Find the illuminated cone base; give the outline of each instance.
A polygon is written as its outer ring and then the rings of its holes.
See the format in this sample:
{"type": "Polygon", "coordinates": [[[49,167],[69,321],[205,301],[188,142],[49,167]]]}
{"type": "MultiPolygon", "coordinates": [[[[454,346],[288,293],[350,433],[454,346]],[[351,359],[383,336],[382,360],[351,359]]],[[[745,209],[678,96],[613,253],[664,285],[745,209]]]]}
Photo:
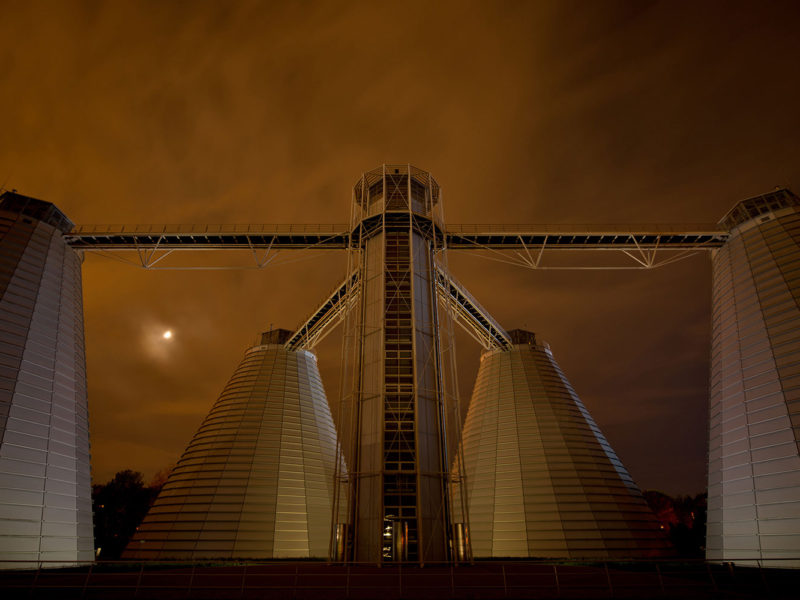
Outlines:
{"type": "Polygon", "coordinates": [[[250,349],[187,448],[123,556],[132,559],[275,558],[326,557],[328,553],[336,435],[314,355],[306,350],[289,351],[284,348],[281,329],[264,335],[261,344],[250,349]]]}
{"type": "Polygon", "coordinates": [[[511,331],[515,343],[510,351],[490,351],[483,355],[462,437],[471,548],[475,558],[490,557],[625,558],[661,556],[670,549],[641,493],[560,370],[546,345],[538,344],[532,333],[511,331]]]}

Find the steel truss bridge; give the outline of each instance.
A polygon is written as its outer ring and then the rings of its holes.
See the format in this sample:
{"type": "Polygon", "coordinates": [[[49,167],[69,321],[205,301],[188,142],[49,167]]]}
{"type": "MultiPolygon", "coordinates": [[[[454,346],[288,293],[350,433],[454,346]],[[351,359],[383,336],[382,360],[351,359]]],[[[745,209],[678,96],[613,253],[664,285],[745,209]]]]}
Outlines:
{"type": "MultiPolygon", "coordinates": [[[[532,269],[650,269],[669,264],[704,251],[721,247],[730,235],[715,225],[648,225],[639,226],[579,225],[450,225],[444,230],[437,228],[435,235],[442,249],[478,252],[485,258],[532,269]],[[565,251],[604,252],[604,259],[612,252],[616,261],[599,265],[584,261],[577,265],[553,265],[544,260],[546,256],[565,251]]],[[[347,225],[251,225],[111,225],[79,226],[64,236],[68,244],[76,250],[104,255],[146,269],[220,269],[239,268],[262,269],[268,266],[281,250],[345,250],[356,247],[357,232],[349,230],[347,225]],[[230,266],[168,266],[168,258],[185,251],[227,251],[236,250],[249,256],[245,264],[230,266]]],[[[434,277],[440,302],[469,334],[486,348],[511,348],[511,338],[495,320],[445,268],[437,265],[434,277]]],[[[298,329],[285,345],[288,349],[313,348],[333,329],[356,302],[360,289],[358,273],[352,273],[341,282],[298,329]]]]}
{"type": "MultiPolygon", "coordinates": [[[[745,391],[758,389],[753,411],[782,410],[780,429],[745,431],[742,438],[763,448],[786,447],[787,454],[752,455],[739,467],[749,470],[753,488],[764,491],[768,500],[746,499],[740,489],[716,484],[709,496],[717,505],[736,501],[756,515],[754,530],[750,511],[737,516],[713,515],[719,531],[741,526],[741,534],[717,535],[708,557],[714,560],[742,557],[742,548],[783,561],[785,549],[797,547],[791,532],[777,534],[777,527],[792,527],[797,468],[777,461],[793,457],[798,427],[792,427],[797,405],[776,390],[786,382],[793,394],[799,388],[796,313],[789,311],[797,280],[797,236],[800,229],[800,198],[784,189],[739,202],[717,225],[444,225],[439,186],[429,173],[410,166],[386,165],[365,173],[353,188],[350,225],[159,225],[74,227],[54,205],[11,193],[3,194],[3,209],[27,223],[44,222],[61,232],[66,243],[77,252],[99,254],[147,269],[261,269],[284,262],[281,253],[315,255],[324,249],[348,255],[342,279],[284,343],[288,350],[312,349],[340,323],[344,328],[340,409],[350,420],[336,449],[354,468],[346,473],[340,460],[336,464],[330,557],[335,560],[416,561],[469,558],[468,519],[461,457],[450,474],[447,427],[460,427],[459,403],[446,401],[458,397],[452,321],[456,322],[487,349],[507,350],[520,341],[514,332],[507,332],[449,271],[447,249],[530,269],[653,269],[713,250],[716,279],[733,300],[724,305],[723,320],[746,324],[761,319],[757,338],[745,357],[736,330],[713,339],[722,358],[712,368],[712,378],[722,382],[724,364],[739,361],[729,378],[742,387],[726,395],[715,391],[710,406],[709,455],[717,453],[708,475],[721,474],[726,460],[739,460],[740,447],[722,443],[728,434],[740,436],[739,417],[747,411],[745,391]],[[760,505],[776,510],[781,510],[773,523],[768,546],[762,546],[757,510],[760,505]],[[463,522],[449,521],[450,500],[459,493],[463,522]],[[757,295],[782,284],[780,299],[763,305],[757,295]],[[744,291],[734,291],[731,277],[738,260],[744,275],[744,291]],[[445,316],[446,336],[440,336],[439,316],[445,316]],[[776,259],[764,279],[766,256],[776,259]],[[424,418],[420,419],[417,398],[423,398],[424,418]],[[756,480],[755,464],[768,466],[756,480]],[[384,455],[372,451],[382,440],[384,455]],[[769,371],[747,370],[769,364],[769,371]],[[758,353],[773,353],[767,361],[758,353]],[[359,420],[363,408],[369,419],[359,420]],[[739,297],[747,309],[736,306],[739,297]]],[[[731,478],[717,481],[738,483],[746,476],[732,471],[731,478]]],[[[775,421],[774,413],[762,412],[759,423],[775,421]]],[[[79,315],[79,302],[64,314],[79,315]]],[[[88,453],[81,467],[88,469],[88,453]]]]}

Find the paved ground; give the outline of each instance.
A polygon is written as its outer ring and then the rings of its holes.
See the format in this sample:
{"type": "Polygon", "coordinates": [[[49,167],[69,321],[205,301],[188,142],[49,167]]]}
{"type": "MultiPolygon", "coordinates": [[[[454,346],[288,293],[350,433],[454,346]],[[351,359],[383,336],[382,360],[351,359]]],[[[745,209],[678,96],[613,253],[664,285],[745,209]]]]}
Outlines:
{"type": "Polygon", "coordinates": [[[254,599],[376,599],[381,600],[416,599],[420,600],[530,598],[726,598],[735,599],[768,598],[795,600],[800,597],[800,570],[746,568],[702,563],[624,563],[592,564],[489,562],[471,565],[411,567],[344,566],[310,562],[244,563],[235,566],[102,563],[78,568],[0,571],[0,596],[3,600],[15,598],[102,599],[216,599],[231,598],[254,599]]]}

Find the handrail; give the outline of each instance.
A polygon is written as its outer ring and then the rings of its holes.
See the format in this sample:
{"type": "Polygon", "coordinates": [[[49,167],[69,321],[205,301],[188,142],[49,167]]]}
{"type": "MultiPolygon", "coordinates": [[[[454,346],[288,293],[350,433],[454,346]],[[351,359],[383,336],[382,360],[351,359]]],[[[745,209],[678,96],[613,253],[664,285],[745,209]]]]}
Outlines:
{"type": "MultiPolygon", "coordinates": [[[[77,561],[79,565],[65,570],[45,568],[48,563],[63,565],[68,561],[40,561],[0,560],[0,587],[15,596],[24,593],[38,598],[37,589],[50,594],[55,590],[72,591],[75,596],[95,596],[99,593],[174,597],[176,591],[182,590],[185,597],[204,596],[212,590],[227,597],[239,597],[246,591],[287,593],[293,597],[346,598],[375,594],[397,597],[435,590],[440,598],[475,597],[518,597],[533,594],[548,597],[603,594],[613,598],[617,592],[636,597],[670,596],[717,597],[721,594],[734,594],[738,598],[759,598],[767,594],[791,598],[800,579],[800,570],[767,567],[771,559],[750,559],[752,566],[687,559],[573,560],[522,559],[510,560],[475,560],[472,564],[428,563],[424,566],[406,563],[368,563],[334,564],[320,560],[160,561],[77,561]],[[7,563],[30,563],[31,568],[8,570],[7,563]]],[[[800,563],[800,558],[776,560],[800,563]]]]}

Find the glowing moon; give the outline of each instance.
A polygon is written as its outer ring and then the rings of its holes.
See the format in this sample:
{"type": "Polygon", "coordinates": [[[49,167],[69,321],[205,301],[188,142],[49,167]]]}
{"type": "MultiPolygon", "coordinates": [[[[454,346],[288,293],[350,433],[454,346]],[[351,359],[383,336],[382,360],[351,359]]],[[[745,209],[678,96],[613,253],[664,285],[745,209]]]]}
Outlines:
{"type": "Polygon", "coordinates": [[[166,330],[163,334],[163,339],[168,340],[172,338],[173,334],[171,330],[166,330]]]}

